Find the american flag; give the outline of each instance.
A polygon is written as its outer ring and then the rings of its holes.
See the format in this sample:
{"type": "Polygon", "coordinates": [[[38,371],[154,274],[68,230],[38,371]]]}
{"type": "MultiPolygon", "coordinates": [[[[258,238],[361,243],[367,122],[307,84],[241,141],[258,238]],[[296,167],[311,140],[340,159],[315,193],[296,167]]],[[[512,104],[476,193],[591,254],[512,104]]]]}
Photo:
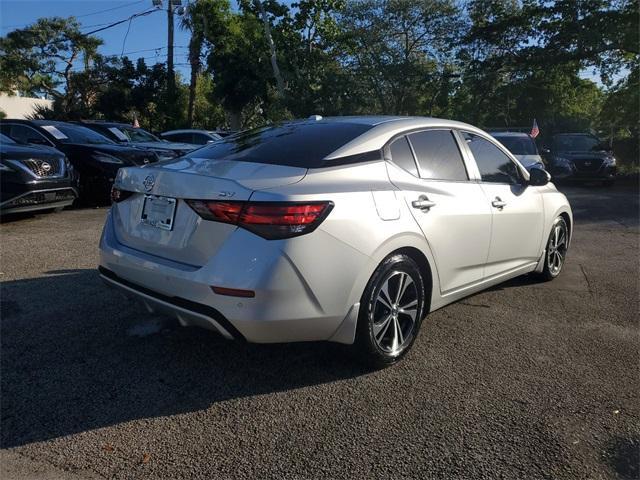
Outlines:
{"type": "Polygon", "coordinates": [[[540,132],[536,119],[534,119],[533,122],[532,130],[531,131],[530,136],[535,139],[540,133],[540,132]]]}

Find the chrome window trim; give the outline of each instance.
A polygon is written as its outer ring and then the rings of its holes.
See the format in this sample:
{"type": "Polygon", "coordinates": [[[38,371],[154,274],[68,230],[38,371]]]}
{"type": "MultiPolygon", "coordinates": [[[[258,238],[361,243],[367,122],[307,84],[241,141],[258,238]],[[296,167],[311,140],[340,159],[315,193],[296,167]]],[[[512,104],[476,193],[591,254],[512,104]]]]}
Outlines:
{"type": "Polygon", "coordinates": [[[404,136],[410,147],[418,173],[417,177],[410,172],[406,172],[412,176],[422,181],[456,183],[468,183],[478,180],[472,177],[472,173],[478,172],[474,164],[472,164],[475,170],[469,168],[470,164],[465,156],[465,152],[461,145],[455,128],[444,126],[434,126],[432,127],[420,127],[406,130],[395,135],[388,140],[383,147],[383,154],[384,160],[393,164],[404,171],[407,171],[395,163],[390,156],[390,145],[399,138],[404,136]],[[425,131],[432,131],[435,130],[448,130],[452,135],[455,143],[456,143],[468,178],[464,180],[441,179],[435,178],[427,178],[422,176],[422,172],[413,145],[408,136],[408,135],[425,131]]]}

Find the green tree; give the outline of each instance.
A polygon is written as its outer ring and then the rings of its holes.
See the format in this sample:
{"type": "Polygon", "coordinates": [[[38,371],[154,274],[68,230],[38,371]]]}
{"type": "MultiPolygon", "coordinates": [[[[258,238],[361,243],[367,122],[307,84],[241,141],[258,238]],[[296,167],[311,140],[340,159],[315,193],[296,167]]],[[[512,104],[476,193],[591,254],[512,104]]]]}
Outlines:
{"type": "Polygon", "coordinates": [[[359,82],[362,88],[361,97],[371,99],[364,104],[369,111],[388,114],[421,114],[430,109],[434,92],[442,86],[442,77],[449,74],[451,67],[451,53],[455,51],[460,27],[460,13],[454,1],[444,0],[425,0],[418,2],[409,2],[401,0],[364,0],[348,2],[345,11],[339,15],[339,25],[342,33],[341,37],[344,47],[342,62],[351,73],[353,81],[359,82]]]}
{"type": "Polygon", "coordinates": [[[0,89],[9,92],[15,90],[31,95],[44,94],[60,101],[62,110],[72,108],[73,98],[76,93],[76,86],[73,81],[75,68],[79,63],[86,70],[90,65],[102,41],[98,38],[82,34],[79,29],[80,25],[75,18],[42,18],[32,25],[25,28],[12,31],[5,37],[0,38],[0,89]]]}

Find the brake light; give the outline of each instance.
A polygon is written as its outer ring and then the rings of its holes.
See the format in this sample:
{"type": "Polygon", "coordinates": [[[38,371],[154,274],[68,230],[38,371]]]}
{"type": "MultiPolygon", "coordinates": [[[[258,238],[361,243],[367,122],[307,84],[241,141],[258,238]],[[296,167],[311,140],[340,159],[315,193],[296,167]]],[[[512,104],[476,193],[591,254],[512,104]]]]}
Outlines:
{"type": "Polygon", "coordinates": [[[112,186],[110,194],[110,196],[112,203],[117,203],[122,201],[131,196],[134,192],[119,189],[114,186],[112,186]]]}
{"type": "Polygon", "coordinates": [[[267,239],[278,239],[289,238],[305,234],[315,230],[333,208],[333,203],[328,201],[312,202],[239,202],[196,200],[185,200],[203,219],[237,225],[267,239]]]}

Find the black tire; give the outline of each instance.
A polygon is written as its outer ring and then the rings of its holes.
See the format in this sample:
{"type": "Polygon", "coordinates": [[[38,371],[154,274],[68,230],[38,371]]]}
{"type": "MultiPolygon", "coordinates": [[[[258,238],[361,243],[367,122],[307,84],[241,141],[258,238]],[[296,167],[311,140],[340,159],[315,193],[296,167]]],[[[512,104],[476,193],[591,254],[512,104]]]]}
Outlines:
{"type": "Polygon", "coordinates": [[[397,363],[410,349],[418,334],[425,311],[425,283],[418,266],[412,258],[403,254],[396,254],[386,258],[377,268],[366,287],[361,299],[355,342],[359,358],[370,367],[381,368],[397,363]],[[398,290],[406,284],[402,296],[398,299],[398,290]]]}
{"type": "Polygon", "coordinates": [[[544,267],[542,272],[538,274],[538,278],[542,281],[549,281],[555,279],[561,272],[564,266],[566,260],[566,256],[568,252],[568,245],[570,237],[570,232],[567,223],[563,217],[559,216],[555,220],[552,226],[545,249],[544,267]],[[564,236],[557,239],[558,247],[554,246],[556,233],[557,228],[561,233],[558,234],[564,236]]]}

